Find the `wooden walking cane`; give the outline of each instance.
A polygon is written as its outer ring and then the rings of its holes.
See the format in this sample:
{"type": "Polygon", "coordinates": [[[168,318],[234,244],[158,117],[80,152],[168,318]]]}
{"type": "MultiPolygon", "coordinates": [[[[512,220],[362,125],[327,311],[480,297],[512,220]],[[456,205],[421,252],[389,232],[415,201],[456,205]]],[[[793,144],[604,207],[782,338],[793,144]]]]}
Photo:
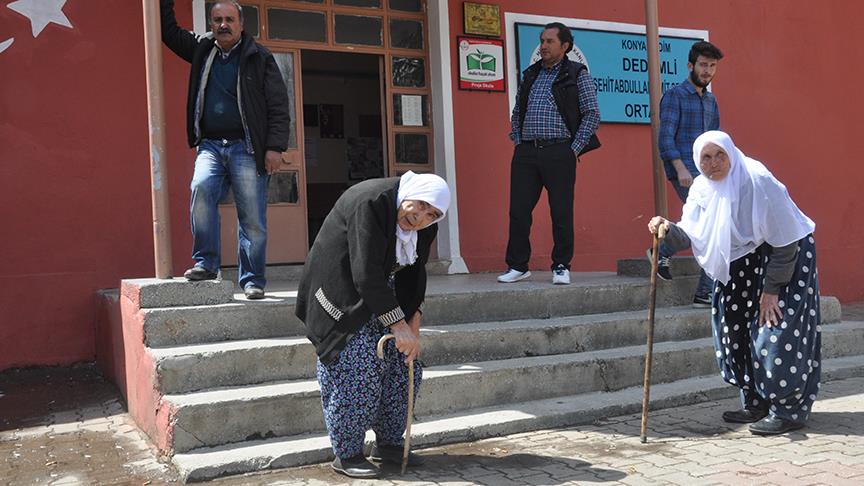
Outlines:
{"type": "MultiPolygon", "coordinates": [[[[408,396],[407,419],[405,433],[405,438],[403,450],[403,455],[401,467],[401,474],[405,473],[407,466],[410,449],[411,428],[413,419],[414,397],[414,364],[413,362],[408,365],[408,396]]],[[[379,339],[377,346],[377,354],[380,359],[384,360],[384,346],[387,340],[395,338],[394,334],[386,334],[379,339]]]]}
{"type": "Polygon", "coordinates": [[[656,301],[658,255],[659,242],[666,236],[665,222],[658,227],[658,233],[654,235],[652,249],[649,305],[649,309],[647,339],[647,348],[645,360],[645,366],[643,390],[643,401],[641,423],[641,432],[640,439],[641,443],[647,443],[647,422],[649,405],[650,389],[650,380],[653,352],[654,321],[656,301]]]}

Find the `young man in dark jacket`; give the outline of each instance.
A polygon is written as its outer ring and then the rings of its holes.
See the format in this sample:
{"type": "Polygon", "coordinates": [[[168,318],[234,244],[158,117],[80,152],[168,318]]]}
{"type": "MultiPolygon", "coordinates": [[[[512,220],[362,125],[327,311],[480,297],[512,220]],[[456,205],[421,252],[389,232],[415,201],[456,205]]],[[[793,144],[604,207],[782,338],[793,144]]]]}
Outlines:
{"type": "Polygon", "coordinates": [[[242,9],[236,1],[215,2],[210,11],[211,32],[201,37],[183,29],[176,22],[173,0],[160,0],[162,40],[177,55],[191,64],[187,105],[187,129],[189,146],[199,148],[192,182],[191,221],[193,236],[193,266],[183,274],[190,280],[216,279],[220,266],[220,234],[218,204],[229,188],[233,191],[240,229],[238,249],[239,283],[249,300],[264,298],[267,232],[266,225],[267,191],[270,176],[282,163],[281,154],[288,146],[290,117],[287,91],[281,74],[272,54],[242,30],[242,9]]]}
{"type": "Polygon", "coordinates": [[[508,271],[497,278],[500,283],[511,283],[530,277],[528,267],[531,251],[529,238],[533,211],[543,188],[547,190],[552,221],[554,245],[552,255],[553,284],[570,284],[569,269],[574,250],[573,233],[573,210],[576,163],[580,154],[599,147],[599,141],[594,134],[599,125],[600,118],[595,87],[585,65],[569,60],[566,55],[573,49],[573,37],[569,29],[560,22],[547,24],[540,36],[540,51],[541,59],[524,71],[511,121],[512,131],[510,136],[516,146],[511,165],[509,237],[506,255],[508,271]]]}

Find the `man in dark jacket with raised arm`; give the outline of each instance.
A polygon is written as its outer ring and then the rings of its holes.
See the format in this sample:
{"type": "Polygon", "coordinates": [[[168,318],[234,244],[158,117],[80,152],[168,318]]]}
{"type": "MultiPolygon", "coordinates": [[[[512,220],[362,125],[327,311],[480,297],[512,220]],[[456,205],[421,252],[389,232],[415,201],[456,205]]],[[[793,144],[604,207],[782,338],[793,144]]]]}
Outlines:
{"type": "Polygon", "coordinates": [[[248,299],[264,298],[267,235],[266,216],[269,175],[278,170],[288,144],[290,116],[286,86],[273,55],[242,29],[242,9],[236,1],[215,2],[210,11],[211,33],[201,36],[180,28],[175,17],[173,0],[160,0],[162,40],[177,55],[191,64],[187,105],[187,129],[189,146],[198,148],[191,187],[191,223],[193,235],[193,266],[183,274],[189,280],[216,279],[220,266],[220,229],[218,203],[231,187],[239,221],[238,247],[239,283],[248,299]]]}

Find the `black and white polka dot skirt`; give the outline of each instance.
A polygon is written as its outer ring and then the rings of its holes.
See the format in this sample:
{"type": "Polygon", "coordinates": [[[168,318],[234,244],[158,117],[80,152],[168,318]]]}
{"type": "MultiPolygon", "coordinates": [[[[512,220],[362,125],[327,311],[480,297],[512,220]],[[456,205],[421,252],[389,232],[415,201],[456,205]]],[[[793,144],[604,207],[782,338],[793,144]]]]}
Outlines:
{"type": "Polygon", "coordinates": [[[779,325],[771,328],[758,325],[759,301],[764,283],[765,269],[770,257],[770,246],[764,244],[749,254],[730,263],[731,280],[725,285],[716,282],[712,303],[713,334],[717,360],[723,380],[741,389],[743,405],[747,408],[769,408],[771,414],[785,419],[802,422],[808,417],[820,385],[821,335],[818,279],[814,238],[810,235],[799,241],[795,269],[789,284],[779,292],[779,302],[784,318],[779,325]]]}

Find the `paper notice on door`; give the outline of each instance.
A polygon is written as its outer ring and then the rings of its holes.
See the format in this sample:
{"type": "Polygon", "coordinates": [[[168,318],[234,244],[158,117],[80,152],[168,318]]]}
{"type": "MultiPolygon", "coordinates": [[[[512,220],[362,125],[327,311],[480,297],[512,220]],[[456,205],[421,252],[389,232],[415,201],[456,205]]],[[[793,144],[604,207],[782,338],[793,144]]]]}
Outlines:
{"type": "Polygon", "coordinates": [[[422,113],[422,96],[418,95],[401,95],[402,126],[423,126],[422,113]]]}

